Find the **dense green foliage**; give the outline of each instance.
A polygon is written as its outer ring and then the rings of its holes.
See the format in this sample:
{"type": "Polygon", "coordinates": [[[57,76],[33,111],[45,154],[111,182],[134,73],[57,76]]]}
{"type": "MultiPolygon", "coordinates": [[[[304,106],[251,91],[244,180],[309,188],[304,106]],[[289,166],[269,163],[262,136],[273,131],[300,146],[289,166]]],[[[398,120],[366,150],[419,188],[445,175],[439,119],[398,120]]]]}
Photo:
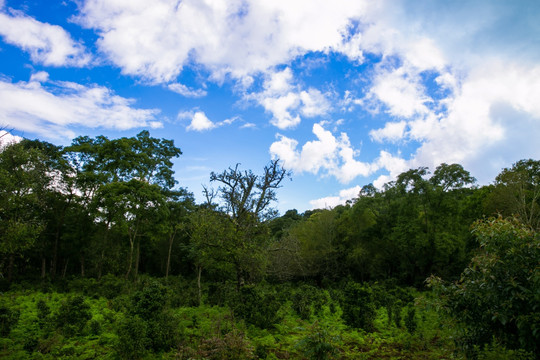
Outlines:
{"type": "Polygon", "coordinates": [[[462,325],[461,343],[469,351],[474,345],[489,343],[493,337],[514,349],[522,348],[536,353],[540,352],[540,275],[538,271],[540,255],[540,236],[516,221],[504,220],[500,218],[478,222],[473,229],[480,242],[480,249],[463,273],[459,282],[447,285],[435,278],[429,280],[441,296],[447,297],[446,304],[450,312],[462,325]]]}
{"type": "Polygon", "coordinates": [[[540,161],[521,160],[497,176],[493,185],[478,188],[469,173],[458,164],[441,164],[431,174],[426,167],[405,171],[381,190],[366,184],[356,199],[332,209],[317,209],[301,214],[291,209],[279,218],[272,205],[277,199],[277,190],[289,175],[278,160],[271,161],[259,175],[236,166],[209,176],[216,189],[205,188],[206,202],[197,205],[189,191],[175,185],[171,160],[182,153],[171,141],[152,138],[146,130],[134,137],[118,139],[79,137],[66,149],[38,141],[26,140],[0,148],[0,358],[89,358],[246,359],[306,358],[310,359],[389,358],[534,358],[540,350],[540,276],[539,271],[540,161]],[[425,289],[426,278],[432,290],[425,289]]]}

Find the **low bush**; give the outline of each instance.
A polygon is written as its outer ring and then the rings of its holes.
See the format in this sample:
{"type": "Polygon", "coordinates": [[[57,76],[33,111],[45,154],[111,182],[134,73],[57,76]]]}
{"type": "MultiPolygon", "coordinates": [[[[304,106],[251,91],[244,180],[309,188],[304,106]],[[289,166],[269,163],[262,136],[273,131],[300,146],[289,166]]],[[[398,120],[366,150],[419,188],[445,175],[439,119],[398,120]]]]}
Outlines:
{"type": "Polygon", "coordinates": [[[68,336],[78,335],[81,334],[83,329],[88,321],[92,317],[90,311],[90,306],[85,301],[84,297],[81,295],[74,295],[63,301],[54,317],[57,328],[61,329],[64,334],[68,336]]]}
{"type": "Polygon", "coordinates": [[[347,325],[370,332],[374,330],[374,321],[376,314],[376,310],[373,298],[373,294],[371,288],[367,285],[362,285],[351,281],[347,283],[343,292],[342,306],[343,312],[343,318],[347,325]]]}
{"type": "Polygon", "coordinates": [[[244,286],[239,292],[234,295],[229,304],[235,315],[240,317],[249,323],[263,329],[272,328],[275,323],[279,321],[278,311],[281,306],[281,304],[275,291],[261,287],[251,286],[244,286]]]}
{"type": "Polygon", "coordinates": [[[11,330],[17,323],[19,319],[20,313],[19,311],[8,307],[8,306],[0,303],[0,337],[8,337],[11,330]]]}

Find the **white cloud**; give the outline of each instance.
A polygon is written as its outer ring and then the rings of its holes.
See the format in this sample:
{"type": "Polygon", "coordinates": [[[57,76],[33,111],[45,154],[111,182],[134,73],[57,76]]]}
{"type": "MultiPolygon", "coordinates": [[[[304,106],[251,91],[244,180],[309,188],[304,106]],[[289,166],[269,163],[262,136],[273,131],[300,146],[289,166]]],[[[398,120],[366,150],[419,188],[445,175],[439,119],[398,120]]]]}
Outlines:
{"type": "Polygon", "coordinates": [[[379,168],[388,170],[388,174],[381,175],[373,182],[374,186],[380,189],[385,184],[396,179],[398,175],[412,167],[409,162],[398,156],[395,156],[386,151],[381,151],[376,163],[379,168]]]}
{"type": "Polygon", "coordinates": [[[263,85],[266,95],[278,95],[289,92],[293,88],[292,83],[293,79],[293,75],[291,70],[288,66],[282,71],[271,72],[267,77],[263,85]]]}
{"type": "Polygon", "coordinates": [[[357,186],[350,188],[341,190],[338,196],[330,196],[312,200],[309,202],[313,210],[314,209],[323,209],[332,208],[336,206],[345,204],[347,200],[351,200],[358,197],[361,190],[361,187],[357,185],[357,186]]]}
{"type": "Polygon", "coordinates": [[[313,131],[318,140],[309,141],[304,144],[300,150],[297,149],[298,143],[296,140],[278,134],[278,141],[274,142],[270,147],[270,152],[272,157],[281,159],[284,163],[284,167],[288,168],[297,173],[308,172],[314,174],[320,173],[334,176],[341,182],[345,183],[349,182],[358,176],[367,176],[378,169],[376,166],[356,160],[355,157],[359,152],[353,149],[346,133],[341,133],[340,137],[336,138],[330,131],[324,129],[321,124],[314,124],[313,131]]]}
{"type": "Polygon", "coordinates": [[[302,91],[300,94],[300,99],[302,103],[301,111],[304,116],[308,117],[312,117],[324,115],[330,110],[331,106],[325,95],[318,90],[311,87],[308,91],[302,91]]]}
{"type": "Polygon", "coordinates": [[[198,98],[203,97],[207,95],[206,91],[202,89],[191,89],[185,85],[180,83],[174,83],[168,85],[168,88],[173,91],[186,97],[194,98],[198,98]]]}
{"type": "Polygon", "coordinates": [[[30,54],[32,61],[49,66],[74,66],[81,67],[89,64],[91,57],[85,50],[83,45],[73,40],[68,32],[59,26],[41,22],[38,21],[17,11],[12,11],[12,16],[4,12],[0,12],[0,34],[6,42],[19,47],[30,54]]]}
{"type": "Polygon", "coordinates": [[[377,141],[393,141],[398,138],[420,140],[420,146],[407,160],[401,157],[381,156],[378,165],[387,169],[391,173],[382,175],[374,182],[379,188],[386,182],[394,179],[402,171],[420,166],[427,166],[433,169],[441,163],[460,163],[484,184],[492,180],[502,168],[522,158],[540,158],[540,148],[536,145],[540,136],[540,104],[537,100],[540,96],[540,66],[533,67],[487,59],[482,67],[470,69],[468,74],[462,77],[458,84],[451,75],[442,80],[455,90],[448,97],[441,100],[444,104],[444,110],[431,110],[423,117],[397,123],[389,122],[381,129],[371,131],[370,136],[377,141]]]}
{"type": "Polygon", "coordinates": [[[115,95],[110,89],[96,85],[86,86],[71,82],[50,82],[45,85],[39,82],[48,79],[46,73],[41,72],[34,75],[31,81],[12,83],[5,80],[0,80],[0,124],[5,124],[18,130],[35,133],[48,138],[73,137],[74,133],[69,127],[78,126],[124,130],[137,127],[160,127],[162,123],[155,119],[159,111],[155,109],[138,109],[132,107],[134,100],[115,95]]]}
{"type": "MultiPolygon", "coordinates": [[[[23,140],[21,137],[13,135],[9,132],[5,130],[0,130],[0,152],[6,146],[15,143],[19,142],[23,140]]],[[[1,3],[0,6],[1,8],[1,3]]]]}
{"type": "Polygon", "coordinates": [[[179,112],[177,116],[178,119],[190,119],[190,124],[186,128],[187,131],[194,131],[201,132],[211,130],[222,126],[229,125],[240,119],[240,118],[236,116],[219,122],[212,122],[206,115],[203,111],[186,111],[182,112],[179,112]]]}
{"type": "Polygon", "coordinates": [[[36,82],[43,83],[48,81],[49,79],[49,75],[47,72],[43,71],[38,71],[40,72],[33,73],[30,78],[30,82],[36,82]]]}
{"type": "Polygon", "coordinates": [[[425,93],[425,90],[417,77],[405,68],[403,67],[390,71],[384,70],[377,74],[372,87],[367,96],[367,100],[376,100],[386,105],[388,113],[393,116],[404,118],[409,118],[415,115],[421,115],[426,114],[430,111],[425,104],[431,100],[425,93]]]}
{"type": "Polygon", "coordinates": [[[394,142],[403,138],[405,132],[405,128],[407,124],[404,120],[399,122],[387,122],[384,127],[385,128],[370,131],[369,134],[372,139],[378,142],[382,142],[386,140],[394,142]]]}
{"type": "MultiPolygon", "coordinates": [[[[338,0],[331,2],[323,0],[301,0],[293,2],[282,0],[270,1],[244,0],[220,0],[214,1],[186,0],[181,2],[177,0],[133,1],[86,0],[83,5],[78,20],[85,27],[96,29],[100,37],[98,44],[100,50],[126,74],[136,75],[152,82],[169,82],[174,80],[183,67],[194,62],[203,65],[212,72],[214,79],[223,79],[227,74],[239,79],[287,63],[298,55],[311,51],[327,51],[342,46],[344,33],[352,20],[363,15],[367,6],[365,1],[338,0]]],[[[351,54],[359,51],[351,49],[351,54]]]]}
{"type": "Polygon", "coordinates": [[[216,127],[216,124],[209,120],[207,116],[206,116],[204,112],[199,111],[194,113],[191,119],[191,123],[185,128],[189,131],[196,131],[200,132],[203,131],[210,130],[216,127]]]}
{"type": "Polygon", "coordinates": [[[293,75],[291,69],[288,67],[281,71],[269,72],[263,84],[263,91],[257,93],[245,94],[244,98],[248,100],[254,100],[265,108],[265,110],[272,114],[271,124],[281,129],[295,128],[301,121],[300,114],[310,118],[323,115],[327,113],[331,110],[331,105],[326,95],[314,88],[310,88],[307,90],[301,90],[299,86],[293,83],[293,75]]]}
{"type": "Polygon", "coordinates": [[[271,112],[273,116],[271,123],[280,129],[292,128],[299,124],[301,120],[298,114],[295,116],[290,113],[299,106],[300,102],[299,95],[289,91],[287,94],[275,97],[265,97],[261,99],[261,103],[266,110],[271,112]]]}
{"type": "Polygon", "coordinates": [[[414,162],[433,166],[441,162],[458,162],[463,164],[479,162],[480,158],[490,159],[503,157],[511,163],[522,157],[540,156],[540,150],[531,149],[527,144],[538,143],[538,137],[540,122],[540,65],[533,68],[497,62],[490,63],[486,62],[483,67],[473,70],[463,82],[459,91],[448,105],[448,115],[431,125],[432,130],[424,134],[424,141],[417,151],[414,162]],[[510,136],[516,127],[520,128],[526,121],[530,127],[521,130],[520,139],[510,136]],[[506,108],[513,111],[500,111],[506,108]],[[528,154],[525,149],[533,152],[528,154]],[[489,148],[491,153],[485,152],[489,148]]]}

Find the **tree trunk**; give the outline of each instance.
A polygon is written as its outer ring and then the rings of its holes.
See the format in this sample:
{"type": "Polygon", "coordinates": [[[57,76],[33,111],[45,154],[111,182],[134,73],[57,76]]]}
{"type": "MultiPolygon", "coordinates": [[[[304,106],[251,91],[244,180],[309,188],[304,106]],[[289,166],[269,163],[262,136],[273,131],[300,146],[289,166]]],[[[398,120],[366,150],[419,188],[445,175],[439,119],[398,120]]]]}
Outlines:
{"type": "Polygon", "coordinates": [[[66,259],[66,260],[62,274],[62,278],[64,279],[66,275],[68,265],[69,261],[69,259],[66,259]]]}
{"type": "Polygon", "coordinates": [[[128,279],[131,272],[132,265],[133,259],[134,246],[133,239],[130,238],[130,252],[128,262],[128,268],[126,273],[125,278],[128,279]]]}
{"type": "Polygon", "coordinates": [[[8,282],[11,283],[13,275],[13,271],[14,263],[15,258],[13,254],[11,254],[9,255],[8,272],[8,282]]]}
{"type": "Polygon", "coordinates": [[[172,250],[172,247],[176,232],[176,228],[173,233],[171,235],[169,241],[169,245],[167,261],[166,266],[166,279],[168,279],[168,277],[170,266],[170,262],[172,250]]]}
{"type": "Polygon", "coordinates": [[[81,273],[81,277],[85,278],[85,258],[83,254],[82,253],[80,257],[81,273]]]}
{"type": "Polygon", "coordinates": [[[51,272],[51,277],[54,279],[56,275],[57,261],[58,247],[60,232],[60,228],[58,225],[55,235],[55,239],[53,251],[53,256],[52,260],[50,274],[51,272]]]}
{"type": "Polygon", "coordinates": [[[41,276],[42,279],[45,278],[46,274],[46,260],[45,256],[42,256],[41,274],[41,276]]]}
{"type": "Polygon", "coordinates": [[[236,265],[237,281],[237,292],[241,291],[240,290],[244,285],[244,277],[241,269],[239,265],[236,265]]]}
{"type": "Polygon", "coordinates": [[[198,269],[197,285],[198,287],[198,306],[202,305],[201,304],[201,278],[202,268],[199,264],[198,269]]]}
{"type": "MultiPolygon", "coordinates": [[[[130,252],[129,257],[128,268],[126,273],[125,278],[128,279],[132,269],[133,265],[133,257],[135,242],[137,239],[137,232],[138,224],[137,224],[134,231],[133,232],[128,227],[128,232],[130,244],[130,252]]],[[[138,267],[138,260],[137,258],[137,262],[136,266],[138,267]]],[[[138,247],[137,245],[137,249],[138,251],[138,247]]],[[[138,272],[138,268],[136,269],[138,272]]]]}
{"type": "Polygon", "coordinates": [[[140,259],[140,238],[139,241],[136,241],[136,255],[135,264],[134,275],[135,279],[137,279],[138,275],[140,259]]]}
{"type": "Polygon", "coordinates": [[[102,276],[102,271],[104,255],[104,251],[102,248],[101,256],[98,265],[98,280],[100,280],[102,276]]]}

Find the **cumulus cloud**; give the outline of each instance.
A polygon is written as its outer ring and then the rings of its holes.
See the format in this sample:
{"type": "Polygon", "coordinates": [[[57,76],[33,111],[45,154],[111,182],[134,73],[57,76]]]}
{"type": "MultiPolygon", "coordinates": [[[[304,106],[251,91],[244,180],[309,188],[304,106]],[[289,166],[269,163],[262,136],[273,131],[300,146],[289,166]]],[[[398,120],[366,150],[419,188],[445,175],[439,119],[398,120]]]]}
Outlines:
{"type": "Polygon", "coordinates": [[[231,124],[239,119],[238,117],[229,118],[219,122],[212,122],[206,115],[203,111],[189,111],[185,112],[179,112],[177,116],[178,119],[190,119],[190,124],[186,128],[187,131],[191,131],[202,132],[210,130],[219,127],[231,124]]]}
{"type": "Polygon", "coordinates": [[[12,13],[0,12],[0,36],[2,36],[5,42],[16,46],[29,53],[33,62],[49,66],[74,66],[81,67],[89,64],[91,57],[86,51],[82,44],[73,40],[68,32],[59,26],[41,22],[18,11],[10,11],[12,13]]]}
{"type": "Polygon", "coordinates": [[[369,134],[372,139],[378,142],[389,141],[394,142],[403,138],[405,133],[405,129],[407,124],[404,120],[399,122],[387,122],[382,129],[371,130],[369,134]]]}
{"type": "Polygon", "coordinates": [[[361,187],[357,185],[357,186],[339,191],[339,195],[335,196],[330,196],[317,199],[309,201],[312,209],[323,209],[332,208],[336,206],[345,204],[347,200],[351,200],[358,197],[361,190],[361,187]]]}
{"type": "Polygon", "coordinates": [[[191,119],[191,123],[185,128],[189,131],[197,131],[199,132],[209,130],[214,128],[217,126],[213,122],[208,119],[204,112],[199,111],[195,113],[191,119]]]}
{"type": "Polygon", "coordinates": [[[540,157],[540,150],[536,145],[540,136],[540,103],[536,100],[540,95],[540,66],[529,66],[489,59],[481,67],[470,69],[457,85],[453,77],[447,76],[444,82],[454,89],[449,96],[438,101],[444,103],[444,110],[427,110],[426,115],[398,122],[388,121],[383,128],[370,131],[370,135],[373,140],[381,142],[394,141],[401,139],[419,141],[420,145],[409,158],[395,157],[381,157],[378,164],[391,173],[382,175],[375,182],[378,187],[394,179],[402,171],[420,166],[427,166],[433,169],[441,163],[459,163],[470,169],[479,180],[485,182],[491,181],[501,168],[521,158],[540,157]],[[386,166],[379,162],[385,160],[386,166]]]}
{"type": "MultiPolygon", "coordinates": [[[[537,142],[540,123],[540,104],[537,100],[540,95],[540,65],[532,68],[499,62],[486,62],[483,68],[474,69],[463,82],[459,90],[448,106],[448,115],[430,126],[431,130],[424,134],[424,141],[415,154],[414,163],[423,163],[429,165],[435,165],[441,162],[458,162],[464,164],[479,162],[480,158],[491,159],[504,158],[511,163],[522,157],[540,156],[540,149],[531,149],[527,144],[537,142]],[[512,136],[515,128],[522,128],[519,139],[512,136]],[[522,127],[526,123],[528,127],[522,127]]],[[[490,170],[492,174],[500,168],[490,170]]]]}
{"type": "Polygon", "coordinates": [[[266,111],[272,114],[271,123],[280,129],[284,129],[293,128],[301,122],[300,114],[306,117],[310,118],[327,114],[331,110],[331,106],[327,96],[320,91],[314,88],[310,88],[302,91],[299,85],[294,84],[292,70],[288,67],[281,71],[269,72],[263,84],[263,90],[258,93],[245,94],[245,99],[249,100],[253,100],[263,106],[266,111]]]}
{"type": "Polygon", "coordinates": [[[375,77],[373,84],[367,96],[368,100],[376,100],[385,105],[389,114],[396,117],[409,118],[415,115],[420,115],[427,114],[429,110],[425,104],[431,100],[425,93],[425,90],[417,76],[404,68],[403,67],[390,71],[384,70],[375,77]]]}
{"type": "Polygon", "coordinates": [[[28,82],[23,81],[15,83],[0,79],[0,124],[5,124],[18,130],[32,132],[48,138],[72,137],[76,134],[69,127],[78,126],[123,130],[139,127],[158,127],[162,125],[156,118],[159,111],[155,109],[139,109],[132,107],[134,100],[115,95],[110,89],[101,86],[93,85],[87,86],[71,82],[46,82],[49,74],[40,72],[33,75],[32,79],[28,82]]]}
{"type": "MultiPolygon", "coordinates": [[[[311,51],[329,51],[343,45],[343,35],[352,19],[360,17],[367,7],[365,1],[336,0],[331,3],[324,0],[277,1],[235,0],[204,1],[194,0],[160,0],[151,2],[137,1],[125,2],[102,0],[86,0],[83,5],[77,21],[85,27],[95,29],[99,35],[98,48],[126,74],[139,76],[151,82],[172,82],[185,66],[195,62],[203,65],[212,72],[214,78],[222,79],[226,74],[239,79],[272,68],[277,65],[287,63],[299,55],[311,51]]],[[[351,49],[351,55],[357,50],[351,49]]]]}
{"type": "Polygon", "coordinates": [[[351,145],[348,137],[346,133],[341,133],[340,137],[336,137],[329,131],[323,128],[322,124],[318,123],[313,125],[313,132],[317,140],[309,141],[304,144],[300,150],[297,149],[298,145],[298,141],[287,137],[283,135],[278,135],[278,141],[274,142],[270,147],[270,152],[273,157],[281,159],[284,163],[284,167],[288,168],[297,173],[301,173],[306,172],[314,174],[323,174],[335,176],[341,182],[346,183],[358,176],[367,176],[378,168],[374,165],[356,160],[355,157],[358,153],[351,145]]]}
{"type": "Polygon", "coordinates": [[[23,140],[24,139],[18,136],[14,135],[13,135],[9,132],[5,130],[0,130],[0,152],[6,146],[15,143],[19,142],[23,140]]]}
{"type": "MultiPolygon", "coordinates": [[[[387,170],[386,174],[379,175],[373,182],[374,186],[379,189],[382,189],[385,184],[396,179],[399,174],[409,169],[411,165],[410,162],[403,159],[398,156],[395,156],[385,151],[381,151],[378,157],[370,164],[365,164],[370,170],[371,173],[380,170],[387,170]]],[[[362,187],[358,185],[353,187],[340,190],[338,196],[329,196],[309,201],[312,208],[330,208],[344,204],[348,201],[358,197],[362,187]]],[[[364,176],[366,174],[358,174],[364,176]]]]}

